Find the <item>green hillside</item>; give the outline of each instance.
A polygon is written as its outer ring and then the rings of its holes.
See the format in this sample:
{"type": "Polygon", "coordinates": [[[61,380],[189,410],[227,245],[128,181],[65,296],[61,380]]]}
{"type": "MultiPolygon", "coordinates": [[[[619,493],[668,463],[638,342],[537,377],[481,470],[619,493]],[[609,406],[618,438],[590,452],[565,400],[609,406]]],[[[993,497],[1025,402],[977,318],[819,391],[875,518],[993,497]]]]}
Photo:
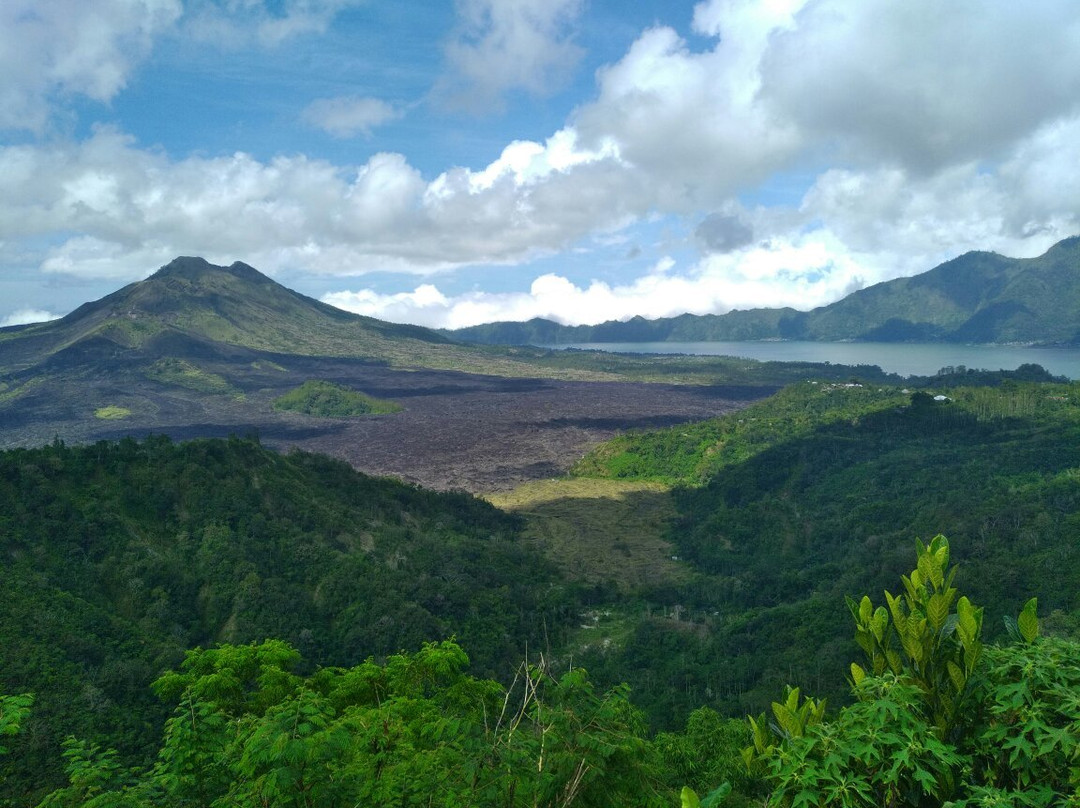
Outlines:
{"type": "Polygon", "coordinates": [[[1080,385],[1007,382],[999,387],[951,388],[912,392],[890,387],[806,383],[790,387],[773,398],[722,419],[616,439],[593,452],[576,467],[580,475],[677,484],[672,495],[676,513],[668,537],[678,557],[697,574],[689,583],[670,582],[641,595],[655,607],[624,642],[581,661],[602,678],[621,671],[656,721],[705,703],[733,713],[763,709],[785,682],[842,703],[844,670],[852,652],[844,620],[844,596],[879,592],[905,570],[913,537],[946,533],[973,599],[986,604],[988,634],[999,633],[1003,615],[1015,613],[1027,598],[1038,594],[1044,613],[1071,625],[1080,605],[1080,385]]]}
{"type": "MultiPolygon", "coordinates": [[[[74,733],[66,764],[103,780],[74,779],[63,804],[84,805],[97,787],[139,783],[128,804],[149,805],[162,793],[266,794],[254,772],[292,767],[300,750],[349,778],[347,795],[409,782],[508,799],[512,784],[551,796],[573,780],[576,761],[594,760],[595,805],[615,805],[620,783],[658,790],[737,779],[742,806],[756,787],[733,762],[747,732],[721,719],[766,709],[791,683],[838,706],[852,701],[845,679],[857,654],[844,597],[868,594],[876,603],[910,567],[913,538],[947,533],[965,594],[984,607],[987,641],[1036,594],[1047,633],[1080,634],[1080,385],[1005,381],[997,386],[912,389],[809,381],[726,418],[618,439],[583,460],[577,478],[498,497],[514,516],[466,495],[434,493],[357,474],[340,462],[305,453],[274,454],[248,438],[175,444],[163,437],[0,453],[0,539],[7,595],[0,603],[0,696],[34,692],[33,706],[5,698],[0,704],[22,727],[0,763],[4,793],[25,805],[61,782],[62,738],[74,733]],[[210,732],[200,774],[160,767],[122,774],[175,742],[193,715],[210,732]],[[525,702],[521,740],[491,719],[497,706],[519,698],[525,675],[547,682],[525,702]],[[457,646],[426,644],[454,636],[473,660],[468,677],[457,646]],[[540,756],[564,767],[548,779],[534,776],[540,756]],[[519,663],[542,653],[546,666],[529,674],[519,663]],[[267,676],[222,674],[259,663],[267,676]],[[654,729],[672,730],[650,741],[638,707],[654,729]],[[487,786],[462,771],[488,772],[487,786]],[[92,745],[119,749],[114,760],[92,745]],[[283,747],[258,746],[273,735],[283,747]]],[[[422,804],[423,793],[409,791],[402,804],[422,804]]],[[[295,779],[325,788],[334,778],[295,779]]]]}
{"type": "Polygon", "coordinates": [[[40,785],[55,784],[61,760],[59,742],[69,734],[118,747],[126,760],[145,762],[166,714],[148,687],[155,678],[180,662],[187,648],[280,638],[301,651],[310,665],[350,665],[454,635],[470,649],[474,671],[484,676],[508,677],[530,648],[558,641],[573,610],[553,566],[518,539],[519,521],[465,494],[438,494],[357,473],[339,461],[304,453],[276,454],[249,440],[171,442],[163,437],[71,448],[62,445],[0,453],[0,553],[4,560],[4,597],[0,599],[0,693],[34,692],[36,699],[24,741],[0,762],[0,779],[10,795],[27,786],[28,774],[40,785]]]}
{"type": "Polygon", "coordinates": [[[282,286],[246,264],[237,262],[228,267],[215,266],[200,258],[182,256],[163,267],[144,281],[133,283],[97,301],[86,303],[60,320],[0,331],[0,370],[9,372],[32,367],[55,355],[93,344],[113,346],[113,352],[132,351],[170,355],[175,348],[190,349],[192,341],[294,355],[356,357],[417,366],[452,367],[459,363],[470,364],[469,353],[453,346],[448,338],[417,326],[398,325],[342,311],[282,286]]]}
{"type": "MultiPolygon", "coordinates": [[[[450,370],[499,376],[605,381],[636,380],[702,384],[726,383],[779,384],[802,376],[798,363],[760,363],[721,357],[616,357],[601,353],[502,348],[461,343],[444,334],[417,326],[395,324],[346,312],[290,290],[240,261],[223,268],[199,258],[179,257],[144,280],[129,285],[97,301],[87,303],[57,321],[0,329],[0,403],[20,396],[38,384],[62,382],[83,374],[98,375],[138,367],[145,378],[163,383],[193,381],[203,364],[229,362],[241,377],[252,362],[266,363],[266,357],[343,358],[377,363],[392,368],[450,370]],[[175,362],[186,363],[186,374],[176,372],[175,362]]],[[[842,366],[817,366],[812,373],[833,379],[847,372],[842,366]]],[[[217,387],[243,385],[239,379],[218,378],[217,387]]]]}

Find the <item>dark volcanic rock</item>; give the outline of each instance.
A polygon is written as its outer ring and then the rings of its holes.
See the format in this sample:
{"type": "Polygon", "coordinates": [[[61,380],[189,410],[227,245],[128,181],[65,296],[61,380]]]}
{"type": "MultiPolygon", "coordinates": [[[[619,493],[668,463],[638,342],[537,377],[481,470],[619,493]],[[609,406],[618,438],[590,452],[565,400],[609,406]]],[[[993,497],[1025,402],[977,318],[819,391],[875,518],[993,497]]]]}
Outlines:
{"type": "Polygon", "coordinates": [[[176,439],[257,434],[264,444],[283,450],[298,448],[338,456],[365,473],[392,476],[428,487],[479,492],[509,489],[526,480],[559,476],[595,445],[627,429],[656,427],[703,419],[738,409],[772,391],[760,388],[675,386],[658,384],[514,379],[441,371],[402,371],[360,360],[269,355],[241,349],[229,357],[208,349],[202,367],[220,370],[243,395],[242,399],[229,395],[208,396],[157,384],[142,376],[137,363],[94,362],[84,354],[87,370],[74,380],[67,374],[43,381],[27,394],[21,417],[6,416],[0,430],[0,447],[37,446],[57,438],[73,443],[164,433],[176,439]],[[278,395],[311,378],[326,379],[403,405],[404,411],[390,415],[349,418],[318,418],[274,411],[272,402],[278,395]],[[96,408],[110,405],[130,408],[132,415],[122,421],[93,418],[96,408]]]}

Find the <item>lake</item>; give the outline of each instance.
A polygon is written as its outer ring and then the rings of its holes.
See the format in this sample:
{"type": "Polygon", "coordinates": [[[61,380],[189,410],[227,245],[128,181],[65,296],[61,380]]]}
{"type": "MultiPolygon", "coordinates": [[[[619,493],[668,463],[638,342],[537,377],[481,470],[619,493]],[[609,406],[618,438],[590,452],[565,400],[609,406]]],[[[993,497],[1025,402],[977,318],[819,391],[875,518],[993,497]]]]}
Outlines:
{"type": "Polygon", "coordinates": [[[1022,364],[1037,363],[1053,374],[1080,380],[1080,348],[1045,348],[1010,346],[852,342],[753,341],[749,342],[662,342],[640,343],[580,343],[542,346],[550,348],[574,348],[625,353],[649,353],[738,356],[763,361],[789,361],[822,362],[847,365],[877,365],[885,371],[902,375],[932,375],[944,367],[962,365],[972,369],[1013,370],[1022,364]]]}

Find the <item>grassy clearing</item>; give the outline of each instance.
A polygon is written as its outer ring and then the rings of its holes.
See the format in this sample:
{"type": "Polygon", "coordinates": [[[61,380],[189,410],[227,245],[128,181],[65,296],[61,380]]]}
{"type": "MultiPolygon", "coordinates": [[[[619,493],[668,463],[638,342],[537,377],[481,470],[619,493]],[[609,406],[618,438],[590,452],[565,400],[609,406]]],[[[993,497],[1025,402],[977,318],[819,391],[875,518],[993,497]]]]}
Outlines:
{"type": "Polygon", "coordinates": [[[106,420],[117,420],[129,417],[133,413],[130,409],[123,407],[113,405],[109,405],[96,409],[94,414],[96,418],[106,420]]]}
{"type": "Polygon", "coordinates": [[[11,385],[5,382],[0,382],[0,404],[13,400],[30,391],[35,387],[42,383],[44,379],[39,377],[31,379],[22,384],[11,385]]]}
{"type": "Polygon", "coordinates": [[[613,583],[622,591],[632,591],[642,586],[686,580],[690,573],[685,566],[672,558],[673,548],[664,538],[675,512],[668,489],[659,483],[590,479],[531,481],[509,492],[486,495],[486,499],[501,509],[519,514],[526,519],[525,537],[536,543],[571,576],[588,583],[600,584],[613,583]]]}
{"type": "Polygon", "coordinates": [[[172,358],[164,358],[154,362],[144,373],[150,379],[164,384],[177,386],[208,394],[242,396],[241,392],[222,376],[202,369],[191,362],[185,360],[172,358]]]}

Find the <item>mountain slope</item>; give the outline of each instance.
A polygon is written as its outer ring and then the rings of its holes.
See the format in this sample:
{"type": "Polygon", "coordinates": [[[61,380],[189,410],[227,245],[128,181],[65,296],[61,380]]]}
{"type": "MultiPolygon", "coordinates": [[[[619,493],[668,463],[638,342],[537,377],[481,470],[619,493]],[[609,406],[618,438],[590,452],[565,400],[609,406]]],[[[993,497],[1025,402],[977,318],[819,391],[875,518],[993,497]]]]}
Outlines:
{"type": "Polygon", "coordinates": [[[680,484],[672,493],[676,515],[668,537],[681,561],[699,576],[698,582],[659,590],[657,596],[682,607],[675,619],[641,621],[619,647],[578,659],[595,677],[625,675],[639,704],[661,718],[704,703],[732,712],[764,710],[785,683],[843,703],[848,664],[858,656],[843,598],[894,587],[909,558],[915,537],[949,536],[964,591],[986,608],[986,637],[1001,633],[1003,615],[1015,615],[1029,597],[1039,597],[1039,614],[1073,627],[1080,616],[1080,492],[1076,470],[1080,462],[1080,385],[1009,382],[997,387],[953,387],[912,393],[895,387],[801,384],[734,415],[662,431],[628,434],[597,448],[576,467],[576,474],[637,482],[658,481],[680,484]]]}
{"type": "Polygon", "coordinates": [[[592,326],[568,327],[537,318],[526,323],[495,323],[443,333],[460,340],[488,344],[550,344],[586,342],[716,341],[779,339],[846,341],[997,343],[1026,343],[1052,345],[1080,345],[1080,236],[1061,241],[1039,258],[1013,259],[987,252],[970,252],[919,275],[880,283],[856,292],[835,303],[803,313],[792,309],[757,309],[717,315],[692,315],[648,320],[638,317],[626,322],[611,321],[592,326]]]}
{"type": "Polygon", "coordinates": [[[987,252],[970,252],[917,276],[898,279],[861,290],[836,303],[808,313],[803,320],[808,338],[829,340],[848,339],[903,341],[918,339],[949,342],[1080,344],[1080,237],[1061,241],[1041,256],[1029,259],[1011,259],[987,252]]]}
{"type": "Polygon", "coordinates": [[[391,324],[341,311],[289,290],[241,262],[223,268],[197,258],[179,258],[144,280],[83,306],[58,321],[0,330],[0,448],[41,446],[59,438],[70,444],[154,433],[180,438],[259,434],[268,445],[326,451],[372,474],[391,474],[432,487],[492,491],[522,480],[559,474],[593,443],[621,428],[699,418],[770,393],[781,381],[811,373],[842,374],[842,367],[765,366],[716,358],[672,358],[660,361],[533,349],[498,349],[459,344],[424,328],[391,324]],[[274,402],[315,379],[330,382],[351,392],[394,402],[403,409],[388,416],[319,417],[275,409],[274,402]],[[632,379],[709,386],[704,390],[663,391],[659,386],[622,383],[632,379]]]}
{"type": "Polygon", "coordinates": [[[51,355],[91,339],[99,338],[123,348],[152,350],[156,342],[183,334],[192,339],[289,354],[366,357],[390,360],[408,350],[422,354],[435,347],[448,345],[451,340],[428,329],[397,325],[342,311],[288,289],[239,261],[228,267],[215,266],[200,258],[181,257],[168,264],[146,280],[133,283],[97,301],[86,303],[60,320],[0,331],[0,369],[9,370],[36,364],[51,355]]]}
{"type": "Polygon", "coordinates": [[[454,635],[469,646],[474,671],[494,677],[512,671],[528,648],[559,640],[573,604],[555,569],[519,538],[518,520],[464,494],[440,494],[357,473],[343,463],[320,455],[270,452],[252,440],[173,442],[158,435],[140,443],[130,440],[72,448],[60,442],[38,449],[0,452],[0,554],[4,559],[4,596],[0,600],[0,693],[34,692],[37,698],[24,736],[0,762],[0,802],[24,795],[34,786],[59,785],[60,741],[68,735],[118,748],[133,760],[145,762],[166,716],[148,686],[160,673],[178,664],[186,649],[221,642],[246,643],[272,637],[287,640],[319,665],[348,665],[454,635]]]}

